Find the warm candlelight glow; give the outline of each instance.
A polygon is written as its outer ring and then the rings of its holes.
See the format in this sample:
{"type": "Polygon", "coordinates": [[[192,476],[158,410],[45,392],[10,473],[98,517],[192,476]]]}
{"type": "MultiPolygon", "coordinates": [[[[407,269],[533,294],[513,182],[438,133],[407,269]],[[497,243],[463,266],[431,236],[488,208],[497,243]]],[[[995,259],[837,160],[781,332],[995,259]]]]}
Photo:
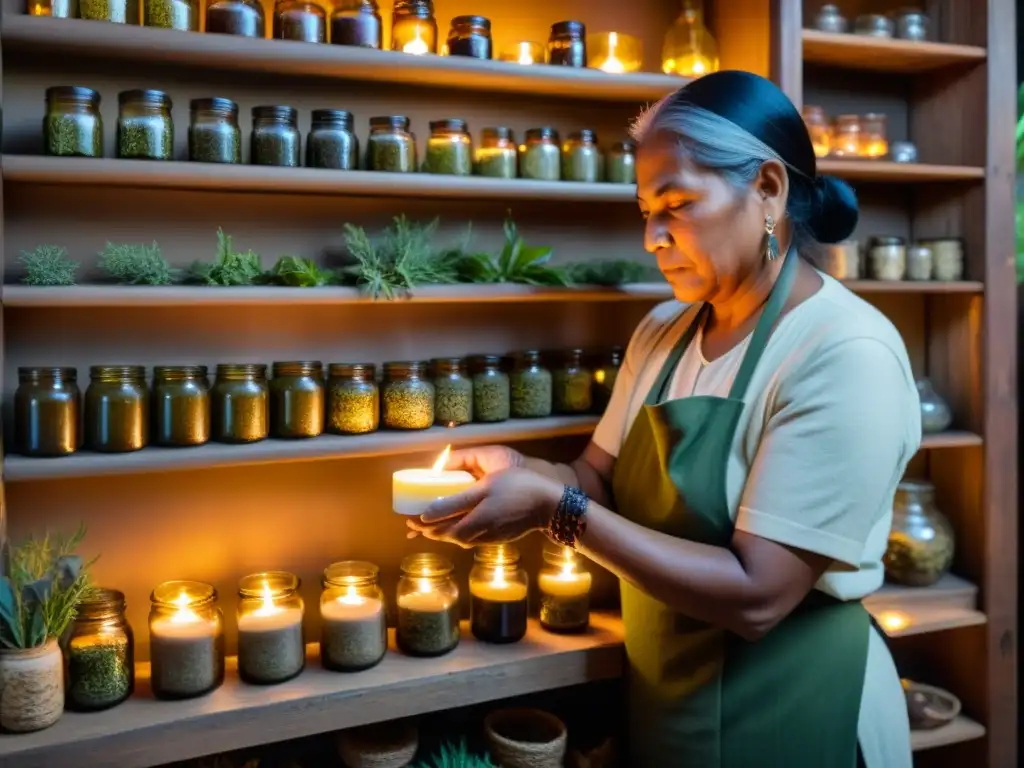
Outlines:
{"type": "Polygon", "coordinates": [[[500,53],[499,60],[524,65],[532,65],[544,61],[544,48],[537,43],[529,41],[521,41],[507,48],[500,53]]]}
{"type": "Polygon", "coordinates": [[[673,74],[690,77],[698,77],[714,70],[710,61],[705,57],[699,54],[694,54],[677,59],[668,59],[663,64],[663,71],[667,74],[673,74]]]}
{"type": "Polygon", "coordinates": [[[432,467],[432,471],[439,474],[443,471],[450,457],[451,451],[450,443],[439,456],[432,467]]]}
{"type": "Polygon", "coordinates": [[[417,469],[399,470],[393,474],[393,510],[399,514],[408,515],[421,515],[433,501],[461,492],[475,483],[474,475],[462,470],[448,470],[444,469],[450,457],[451,449],[450,444],[441,454],[430,469],[417,469]]]}
{"type": "Polygon", "coordinates": [[[402,52],[414,55],[424,55],[429,53],[429,46],[421,37],[420,27],[415,27],[415,35],[414,39],[404,44],[402,48],[402,52]]]}
{"type": "Polygon", "coordinates": [[[592,34],[587,42],[590,50],[590,66],[611,74],[622,74],[639,70],[642,63],[642,42],[637,38],[626,34],[614,32],[592,34]]]}
{"type": "Polygon", "coordinates": [[[184,590],[179,595],[173,602],[178,606],[178,610],[170,617],[170,622],[174,624],[192,623],[200,620],[200,617],[190,608],[191,598],[184,590]]]}
{"type": "Polygon", "coordinates": [[[522,65],[529,65],[535,63],[531,50],[530,44],[527,42],[523,42],[519,44],[519,54],[517,60],[518,63],[522,65]]]}
{"type": "Polygon", "coordinates": [[[888,632],[895,632],[900,631],[908,627],[911,622],[910,617],[902,611],[891,610],[882,612],[876,617],[879,623],[888,632]]]}
{"type": "Polygon", "coordinates": [[[608,56],[599,68],[608,73],[625,73],[625,67],[616,55],[616,51],[618,44],[618,37],[617,33],[613,32],[609,34],[608,45],[609,49],[608,56]]]}

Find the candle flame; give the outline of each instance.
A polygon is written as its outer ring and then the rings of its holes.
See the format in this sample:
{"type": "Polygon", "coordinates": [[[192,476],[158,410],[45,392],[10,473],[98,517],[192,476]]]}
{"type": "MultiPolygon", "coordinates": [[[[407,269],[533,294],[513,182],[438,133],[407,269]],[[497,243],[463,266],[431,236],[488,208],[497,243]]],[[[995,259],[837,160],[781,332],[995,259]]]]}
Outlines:
{"type": "Polygon", "coordinates": [[[600,65],[600,69],[606,73],[617,74],[621,74],[625,72],[625,66],[618,58],[615,54],[618,43],[618,37],[616,32],[610,32],[608,42],[608,55],[605,61],[600,65]]]}
{"type": "Polygon", "coordinates": [[[279,612],[281,610],[274,604],[274,595],[267,580],[264,580],[263,584],[262,601],[261,607],[254,612],[254,615],[263,616],[271,615],[279,612]]]}
{"type": "Polygon", "coordinates": [[[883,611],[877,618],[879,622],[886,631],[899,631],[909,626],[911,622],[910,617],[905,613],[901,611],[883,611]]]}
{"type": "Polygon", "coordinates": [[[499,587],[503,587],[507,586],[507,582],[505,578],[505,567],[500,565],[495,567],[494,574],[492,580],[492,586],[499,587]]]}
{"type": "Polygon", "coordinates": [[[364,602],[362,597],[357,594],[356,587],[352,584],[350,584],[347,589],[347,593],[344,595],[337,598],[339,602],[350,605],[357,605],[364,602]]]}
{"type": "Polygon", "coordinates": [[[429,49],[427,43],[421,39],[420,32],[418,25],[415,29],[415,38],[404,45],[402,49],[404,53],[416,55],[423,55],[428,53],[429,49]]]}
{"type": "Polygon", "coordinates": [[[521,65],[530,65],[535,63],[534,60],[531,49],[531,44],[528,42],[519,42],[519,54],[517,62],[521,65]]]}
{"type": "Polygon", "coordinates": [[[571,580],[575,578],[575,560],[573,550],[569,547],[565,547],[563,550],[564,561],[560,577],[565,580],[571,580]]]}
{"type": "Polygon", "coordinates": [[[430,580],[427,578],[420,578],[418,581],[418,591],[421,593],[428,593],[432,591],[430,580]]]}
{"type": "Polygon", "coordinates": [[[191,599],[187,593],[183,590],[173,602],[179,609],[171,616],[170,621],[175,624],[196,622],[200,620],[199,617],[190,607],[191,599]]]}
{"type": "Polygon", "coordinates": [[[451,451],[451,447],[449,444],[440,455],[433,465],[432,470],[435,474],[441,473],[444,469],[450,457],[451,451]]]}

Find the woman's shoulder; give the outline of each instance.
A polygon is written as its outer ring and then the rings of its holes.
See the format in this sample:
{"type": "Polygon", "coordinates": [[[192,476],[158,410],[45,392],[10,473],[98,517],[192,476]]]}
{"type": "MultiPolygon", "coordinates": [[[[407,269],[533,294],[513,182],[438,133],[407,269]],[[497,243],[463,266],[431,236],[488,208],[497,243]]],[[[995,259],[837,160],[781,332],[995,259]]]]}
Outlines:
{"type": "Polygon", "coordinates": [[[658,304],[648,312],[635,329],[628,346],[627,357],[642,361],[664,346],[671,348],[687,326],[688,322],[699,307],[699,304],[686,304],[673,299],[658,304]]]}

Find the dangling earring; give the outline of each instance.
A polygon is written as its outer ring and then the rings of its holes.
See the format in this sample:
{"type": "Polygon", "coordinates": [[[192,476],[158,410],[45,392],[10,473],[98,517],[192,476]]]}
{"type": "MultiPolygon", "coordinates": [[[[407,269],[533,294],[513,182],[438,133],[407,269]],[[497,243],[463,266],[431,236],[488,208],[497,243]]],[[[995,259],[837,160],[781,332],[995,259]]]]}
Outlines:
{"type": "Polygon", "coordinates": [[[765,256],[768,261],[773,261],[779,257],[779,246],[778,239],[774,236],[775,224],[775,219],[770,215],[765,215],[765,225],[766,241],[765,256]]]}

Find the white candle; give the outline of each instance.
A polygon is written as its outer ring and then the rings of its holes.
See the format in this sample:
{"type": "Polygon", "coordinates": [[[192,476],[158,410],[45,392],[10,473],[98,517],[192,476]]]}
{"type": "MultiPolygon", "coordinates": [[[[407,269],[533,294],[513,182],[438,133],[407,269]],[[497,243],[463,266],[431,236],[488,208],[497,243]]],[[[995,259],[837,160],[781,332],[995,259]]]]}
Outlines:
{"type": "Polygon", "coordinates": [[[150,623],[151,680],[154,692],[160,698],[185,698],[202,694],[217,686],[223,677],[223,647],[219,623],[214,616],[201,616],[192,609],[188,595],[184,593],[175,601],[178,607],[174,614],[154,616],[150,623]]]}
{"type": "Polygon", "coordinates": [[[333,599],[321,601],[321,616],[324,621],[339,622],[345,622],[362,621],[373,618],[378,618],[383,611],[383,605],[379,599],[361,596],[355,593],[354,587],[349,587],[349,593],[333,599]]]}
{"type": "Polygon", "coordinates": [[[321,640],[321,659],[326,668],[338,671],[355,671],[373,666],[383,658],[387,650],[386,627],[383,602],[378,598],[359,595],[354,586],[350,585],[346,593],[335,597],[326,597],[321,602],[322,631],[321,640]]]}
{"type": "Polygon", "coordinates": [[[264,580],[262,601],[257,609],[245,610],[251,603],[244,600],[238,618],[239,644],[238,653],[239,671],[245,681],[258,683],[273,683],[291,679],[303,669],[305,662],[305,646],[302,627],[303,611],[300,603],[290,599],[286,605],[279,605],[269,582],[264,580]]]}
{"type": "Polygon", "coordinates": [[[416,55],[426,55],[429,51],[429,47],[425,41],[421,38],[421,31],[418,25],[415,28],[415,35],[414,39],[404,44],[402,50],[404,53],[416,55]]]}
{"type": "Polygon", "coordinates": [[[432,613],[446,611],[452,607],[454,600],[447,595],[436,591],[419,591],[401,595],[398,600],[398,608],[423,613],[432,613]]]}
{"type": "Polygon", "coordinates": [[[592,584],[592,575],[588,572],[579,573],[562,571],[557,573],[541,572],[538,577],[538,584],[541,591],[546,594],[557,597],[576,598],[589,595],[592,584]]]}
{"type": "Polygon", "coordinates": [[[393,508],[396,513],[408,516],[421,516],[430,504],[439,499],[459,493],[471,487],[476,481],[471,473],[460,470],[445,470],[444,467],[450,454],[450,446],[448,446],[431,469],[408,469],[396,471],[393,475],[393,508]]]}

